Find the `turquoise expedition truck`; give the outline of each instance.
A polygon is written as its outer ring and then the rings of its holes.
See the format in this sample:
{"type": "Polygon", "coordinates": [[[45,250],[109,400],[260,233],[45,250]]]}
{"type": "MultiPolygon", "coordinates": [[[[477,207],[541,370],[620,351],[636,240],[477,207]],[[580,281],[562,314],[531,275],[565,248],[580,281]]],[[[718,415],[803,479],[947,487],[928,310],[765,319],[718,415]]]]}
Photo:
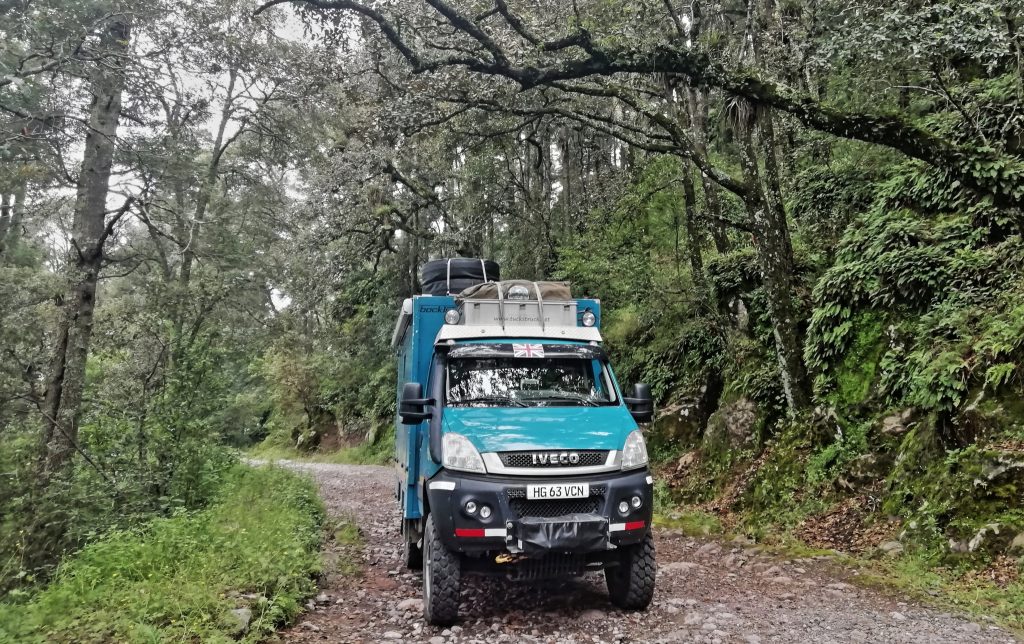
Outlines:
{"type": "Polygon", "coordinates": [[[624,397],[601,345],[599,300],[571,298],[565,283],[492,282],[465,290],[461,295],[423,295],[404,300],[392,340],[398,352],[397,496],[403,515],[401,526],[406,566],[423,569],[425,618],[432,624],[449,625],[458,618],[461,576],[468,574],[498,575],[525,581],[603,570],[612,603],[624,609],[645,609],[652,600],[657,570],[651,529],[653,484],[644,439],[636,423],[651,421],[654,406],[648,386],[640,384],[624,397]]]}

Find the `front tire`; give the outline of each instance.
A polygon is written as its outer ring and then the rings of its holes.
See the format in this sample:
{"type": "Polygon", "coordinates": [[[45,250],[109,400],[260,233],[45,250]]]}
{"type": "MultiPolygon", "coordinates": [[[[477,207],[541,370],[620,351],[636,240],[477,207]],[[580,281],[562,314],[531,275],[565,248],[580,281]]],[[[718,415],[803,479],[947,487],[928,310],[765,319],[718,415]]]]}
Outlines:
{"type": "Polygon", "coordinates": [[[424,616],[428,623],[440,626],[452,625],[458,618],[461,584],[461,561],[457,553],[452,553],[445,546],[438,535],[432,513],[427,515],[423,542],[424,596],[423,600],[424,616]]]}
{"type": "Polygon", "coordinates": [[[647,608],[653,599],[656,580],[657,568],[653,535],[649,533],[641,543],[624,548],[618,564],[605,570],[606,581],[611,602],[617,607],[628,610],[642,610],[647,608]]]}

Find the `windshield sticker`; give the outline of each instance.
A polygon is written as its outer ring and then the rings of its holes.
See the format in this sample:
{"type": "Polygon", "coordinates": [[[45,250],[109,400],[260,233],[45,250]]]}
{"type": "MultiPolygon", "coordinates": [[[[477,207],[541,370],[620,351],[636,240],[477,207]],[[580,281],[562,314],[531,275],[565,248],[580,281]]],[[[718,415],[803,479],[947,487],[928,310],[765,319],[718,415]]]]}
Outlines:
{"type": "Polygon", "coordinates": [[[513,344],[513,358],[544,358],[544,348],[542,344],[513,344]]]}

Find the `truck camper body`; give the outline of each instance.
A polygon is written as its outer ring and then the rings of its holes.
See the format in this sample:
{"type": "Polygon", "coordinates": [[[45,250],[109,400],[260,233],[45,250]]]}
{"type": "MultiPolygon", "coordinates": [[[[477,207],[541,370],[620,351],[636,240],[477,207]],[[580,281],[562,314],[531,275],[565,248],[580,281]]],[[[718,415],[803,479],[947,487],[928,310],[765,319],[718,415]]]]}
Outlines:
{"type": "Polygon", "coordinates": [[[522,581],[605,570],[611,601],[624,609],[645,609],[653,596],[655,567],[651,525],[654,486],[639,422],[650,421],[654,407],[647,386],[638,384],[625,396],[601,344],[599,300],[572,297],[565,283],[512,281],[479,284],[457,295],[421,295],[404,300],[392,338],[398,359],[396,439],[396,494],[402,513],[401,528],[407,566],[424,568],[424,612],[431,623],[446,624],[456,621],[461,577],[466,574],[499,575],[522,581]]]}

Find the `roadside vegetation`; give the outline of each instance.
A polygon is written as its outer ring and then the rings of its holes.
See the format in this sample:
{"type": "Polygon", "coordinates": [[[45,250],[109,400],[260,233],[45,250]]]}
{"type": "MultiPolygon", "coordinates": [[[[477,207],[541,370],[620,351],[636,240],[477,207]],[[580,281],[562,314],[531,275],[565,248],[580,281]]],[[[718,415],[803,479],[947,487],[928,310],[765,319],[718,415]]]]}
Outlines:
{"type": "Polygon", "coordinates": [[[332,449],[327,447],[310,451],[300,449],[290,444],[279,444],[271,437],[245,451],[246,456],[250,458],[269,461],[284,460],[294,460],[306,462],[340,464],[373,465],[387,465],[392,461],[394,454],[394,428],[390,429],[378,436],[373,443],[365,440],[354,445],[332,449]]]}
{"type": "Polygon", "coordinates": [[[730,515],[723,519],[720,515],[682,505],[655,515],[654,523],[658,527],[698,538],[711,538],[742,547],[755,547],[760,551],[791,559],[826,556],[836,565],[846,581],[862,586],[912,597],[924,603],[974,616],[981,621],[993,621],[1024,635],[1024,584],[1013,577],[1014,562],[1006,561],[1000,570],[982,570],[970,565],[953,566],[938,564],[925,553],[913,552],[896,556],[884,556],[880,553],[850,553],[829,548],[809,546],[805,540],[783,529],[761,531],[756,540],[745,531],[740,517],[730,515]]]}
{"type": "Polygon", "coordinates": [[[0,607],[0,641],[33,642],[72,641],[84,642],[259,641],[276,626],[293,618],[315,589],[315,576],[321,569],[320,549],[324,511],[312,482],[276,467],[255,469],[239,466],[230,471],[210,507],[196,512],[183,511],[136,528],[111,531],[64,561],[47,587],[36,594],[12,594],[0,607]]]}

